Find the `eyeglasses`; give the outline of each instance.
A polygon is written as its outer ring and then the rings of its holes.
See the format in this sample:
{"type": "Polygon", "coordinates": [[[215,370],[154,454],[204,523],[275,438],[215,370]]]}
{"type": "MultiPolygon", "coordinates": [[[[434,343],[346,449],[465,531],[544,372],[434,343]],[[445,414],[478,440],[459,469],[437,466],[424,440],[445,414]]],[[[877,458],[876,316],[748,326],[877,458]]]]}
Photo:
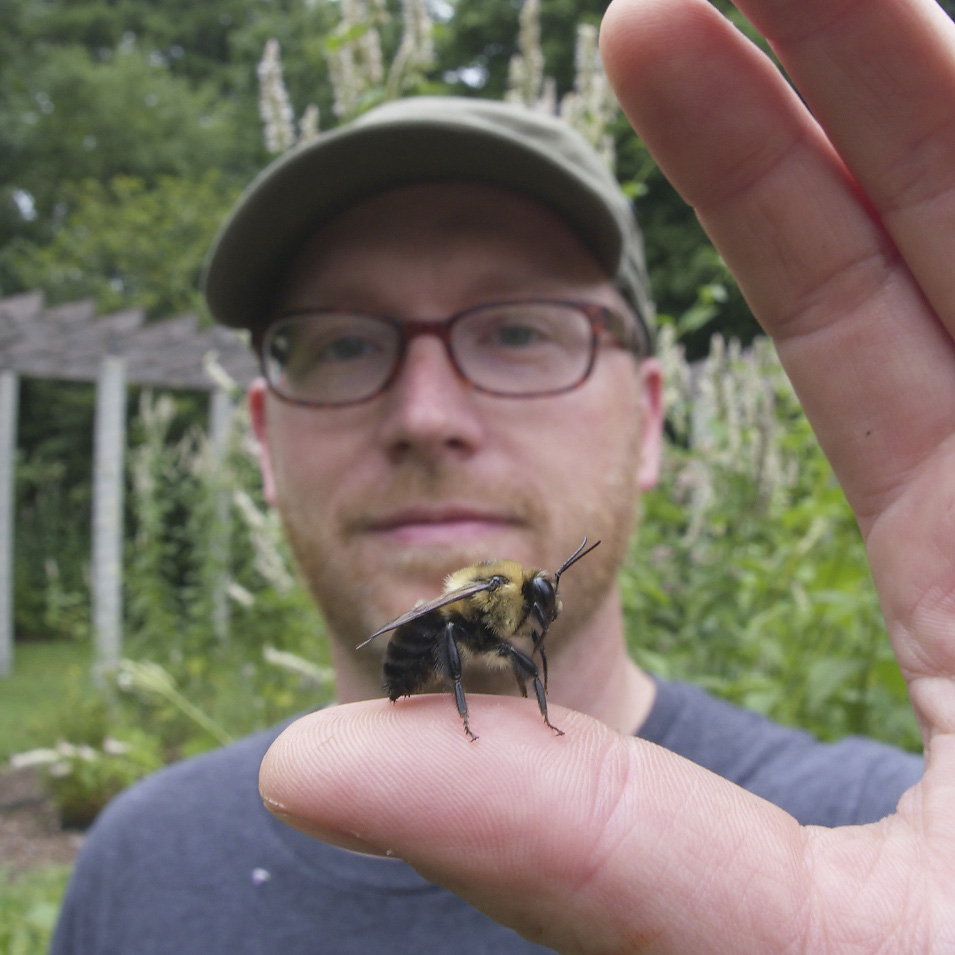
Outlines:
{"type": "Polygon", "coordinates": [[[648,350],[635,322],[628,323],[614,311],[602,305],[561,301],[541,300],[485,304],[464,310],[442,321],[407,322],[388,316],[332,309],[299,310],[281,316],[266,328],[258,347],[263,374],[273,392],[289,402],[318,407],[343,406],[368,401],[385,391],[399,374],[409,342],[419,335],[433,335],[441,340],[458,375],[474,389],[491,395],[514,398],[547,396],[578,388],[591,373],[601,341],[642,355],[648,350]]]}

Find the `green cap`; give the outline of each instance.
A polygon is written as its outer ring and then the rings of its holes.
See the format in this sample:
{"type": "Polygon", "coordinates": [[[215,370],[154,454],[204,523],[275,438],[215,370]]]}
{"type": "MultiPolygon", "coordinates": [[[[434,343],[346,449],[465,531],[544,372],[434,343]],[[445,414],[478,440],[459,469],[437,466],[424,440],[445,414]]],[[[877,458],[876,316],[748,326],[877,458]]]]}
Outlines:
{"type": "Polygon", "coordinates": [[[556,117],[515,105],[481,99],[427,96],[391,101],[292,149],[261,172],[242,195],[218,233],[205,267],[203,290],[214,318],[229,326],[254,329],[266,322],[276,287],[298,251],[322,225],[355,204],[391,187],[430,181],[473,180],[502,186],[544,203],[562,216],[603,266],[644,327],[648,349],[652,347],[653,307],[648,288],[642,238],[629,201],[604,161],[578,132],[556,117]]]}

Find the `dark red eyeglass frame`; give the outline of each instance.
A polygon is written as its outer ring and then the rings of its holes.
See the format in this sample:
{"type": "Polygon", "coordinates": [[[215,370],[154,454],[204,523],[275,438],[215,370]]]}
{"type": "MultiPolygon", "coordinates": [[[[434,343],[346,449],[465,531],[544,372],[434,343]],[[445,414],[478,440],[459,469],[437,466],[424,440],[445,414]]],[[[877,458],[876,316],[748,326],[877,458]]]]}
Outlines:
{"type": "Polygon", "coordinates": [[[562,299],[527,299],[488,302],[469,307],[441,320],[409,321],[379,313],[356,311],[350,313],[382,321],[396,328],[400,343],[392,371],[376,391],[359,399],[341,402],[316,402],[293,397],[284,393],[270,380],[267,368],[266,350],[271,330],[279,320],[303,315],[340,314],[349,310],[326,308],[297,308],[276,314],[268,324],[255,332],[253,342],[263,376],[270,390],[284,402],[307,407],[346,407],[371,401],[387,390],[401,371],[409,343],[415,338],[424,335],[434,336],[442,342],[449,360],[459,378],[475,391],[503,398],[529,398],[546,397],[571,391],[581,386],[589,377],[595,364],[600,334],[606,332],[612,336],[618,347],[629,351],[639,358],[646,354],[640,335],[622,316],[606,305],[562,299]],[[536,391],[528,393],[501,392],[485,388],[472,381],[460,367],[451,347],[451,329],[457,321],[475,312],[512,305],[531,305],[536,304],[559,306],[576,309],[587,318],[592,331],[589,361],[581,377],[572,384],[544,392],[536,391]]]}

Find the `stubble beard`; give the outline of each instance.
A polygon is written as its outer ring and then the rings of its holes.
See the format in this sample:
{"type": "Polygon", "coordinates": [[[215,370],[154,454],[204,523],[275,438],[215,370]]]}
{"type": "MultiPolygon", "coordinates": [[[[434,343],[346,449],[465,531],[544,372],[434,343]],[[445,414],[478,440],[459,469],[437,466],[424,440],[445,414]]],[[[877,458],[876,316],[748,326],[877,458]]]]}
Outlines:
{"type": "MultiPolygon", "coordinates": [[[[453,497],[494,503],[525,527],[546,573],[553,573],[577,548],[585,536],[601,545],[569,569],[560,582],[563,610],[547,641],[552,653],[582,629],[608,597],[625,558],[636,519],[639,496],[636,475],[639,456],[636,436],[633,446],[623,450],[616,467],[604,474],[599,486],[579,495],[565,494],[570,504],[557,512],[537,491],[512,485],[493,487],[477,483],[456,469],[432,469],[404,474],[390,484],[384,499],[373,490],[360,494],[334,525],[319,518],[309,500],[293,503],[280,494],[278,509],[301,577],[325,617],[332,638],[347,652],[384,623],[410,609],[416,600],[437,596],[447,573],[481,560],[513,556],[488,553],[467,545],[433,554],[417,549],[407,551],[374,548],[373,543],[356,546],[353,531],[355,522],[375,500],[436,501],[453,497]],[[416,597],[397,604],[396,590],[406,593],[417,587],[416,597]]],[[[388,641],[382,638],[365,651],[382,656],[388,641]]],[[[494,676],[494,680],[513,688],[513,676],[494,676]]]]}

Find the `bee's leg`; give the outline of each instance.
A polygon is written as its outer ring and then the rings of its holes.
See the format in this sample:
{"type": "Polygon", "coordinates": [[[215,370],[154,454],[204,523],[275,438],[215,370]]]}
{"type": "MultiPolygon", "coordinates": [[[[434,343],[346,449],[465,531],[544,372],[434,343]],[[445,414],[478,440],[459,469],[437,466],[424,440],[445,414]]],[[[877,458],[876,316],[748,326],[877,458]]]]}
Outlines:
{"type": "Polygon", "coordinates": [[[548,680],[548,671],[546,655],[544,650],[543,643],[547,633],[548,627],[548,622],[542,609],[536,602],[531,611],[538,621],[540,629],[534,629],[531,634],[534,652],[539,652],[541,659],[544,687],[546,692],[548,680]]]}
{"type": "Polygon", "coordinates": [[[460,656],[454,636],[455,625],[450,620],[445,626],[443,638],[449,676],[452,682],[457,707],[464,724],[465,731],[472,741],[478,739],[469,728],[468,709],[461,679],[462,672],[460,656]]]}
{"type": "Polygon", "coordinates": [[[526,698],[527,696],[526,678],[517,668],[512,666],[513,671],[522,697],[526,698]]]}
{"type": "Polygon", "coordinates": [[[540,672],[531,658],[505,641],[501,646],[503,651],[508,657],[519,681],[533,678],[536,696],[545,724],[559,735],[564,735],[563,731],[552,724],[549,719],[547,705],[545,688],[540,677],[540,672]]]}
{"type": "Polygon", "coordinates": [[[539,634],[535,631],[533,635],[534,649],[539,653],[541,660],[541,667],[543,678],[543,682],[545,693],[547,689],[548,677],[548,667],[546,655],[543,643],[546,632],[539,634]]]}

